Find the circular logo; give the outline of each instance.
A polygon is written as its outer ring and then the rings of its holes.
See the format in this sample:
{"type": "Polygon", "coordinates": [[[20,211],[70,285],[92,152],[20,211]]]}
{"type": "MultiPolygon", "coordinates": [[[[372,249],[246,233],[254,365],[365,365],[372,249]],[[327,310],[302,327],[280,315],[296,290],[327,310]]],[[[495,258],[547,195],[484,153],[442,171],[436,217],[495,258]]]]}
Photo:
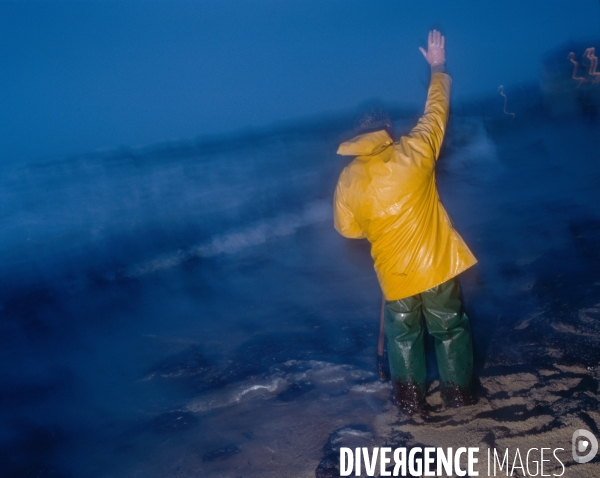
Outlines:
{"type": "Polygon", "coordinates": [[[572,453],[574,461],[578,463],[586,463],[592,460],[596,455],[598,451],[598,442],[595,436],[590,432],[580,428],[573,433],[572,442],[572,453]],[[587,451],[586,455],[580,455],[580,454],[587,451]],[[581,438],[579,442],[577,438],[581,438]]]}

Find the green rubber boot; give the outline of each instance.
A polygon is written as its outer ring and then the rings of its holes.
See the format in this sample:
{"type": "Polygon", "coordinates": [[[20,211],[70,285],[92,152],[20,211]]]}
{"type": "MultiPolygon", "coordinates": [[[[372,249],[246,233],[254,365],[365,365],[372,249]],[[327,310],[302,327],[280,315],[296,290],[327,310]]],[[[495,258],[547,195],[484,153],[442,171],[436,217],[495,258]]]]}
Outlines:
{"type": "Polygon", "coordinates": [[[470,325],[469,320],[462,307],[459,283],[455,278],[420,294],[423,302],[423,311],[429,332],[435,339],[435,349],[441,381],[441,389],[442,397],[448,406],[459,406],[470,403],[471,399],[470,389],[471,385],[473,365],[473,356],[470,325]]]}
{"type": "Polygon", "coordinates": [[[392,384],[392,395],[398,406],[407,413],[421,412],[426,382],[426,368],[424,346],[424,325],[421,298],[417,295],[396,301],[386,301],[384,326],[387,340],[388,354],[392,384]]]}

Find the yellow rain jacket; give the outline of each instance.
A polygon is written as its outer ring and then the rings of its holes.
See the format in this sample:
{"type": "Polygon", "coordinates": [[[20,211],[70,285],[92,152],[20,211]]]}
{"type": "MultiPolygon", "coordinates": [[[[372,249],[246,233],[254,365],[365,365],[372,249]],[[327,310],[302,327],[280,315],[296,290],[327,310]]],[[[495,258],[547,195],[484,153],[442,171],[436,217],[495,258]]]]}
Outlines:
{"type": "Polygon", "coordinates": [[[450,77],[444,73],[433,73],[424,114],[409,135],[394,143],[385,130],[360,135],[340,145],[337,154],[356,157],[341,173],[334,196],[334,224],[337,231],[347,238],[367,238],[371,244],[371,252],[381,288],[387,300],[399,300],[419,293],[436,286],[457,275],[477,262],[475,258],[453,226],[439,199],[435,178],[435,165],[443,139],[449,111],[450,77]]]}

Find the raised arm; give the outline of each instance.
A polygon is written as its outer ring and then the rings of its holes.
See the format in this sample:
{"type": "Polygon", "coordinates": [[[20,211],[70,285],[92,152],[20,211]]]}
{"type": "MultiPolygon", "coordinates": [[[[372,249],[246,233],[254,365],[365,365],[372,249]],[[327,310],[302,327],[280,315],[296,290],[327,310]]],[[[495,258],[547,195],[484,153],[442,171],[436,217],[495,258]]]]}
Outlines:
{"type": "Polygon", "coordinates": [[[429,33],[428,40],[428,50],[419,48],[431,68],[431,80],[424,114],[408,136],[419,141],[423,147],[430,148],[434,159],[438,159],[444,135],[449,112],[449,104],[451,81],[450,77],[445,74],[445,37],[439,32],[434,30],[429,33]]]}

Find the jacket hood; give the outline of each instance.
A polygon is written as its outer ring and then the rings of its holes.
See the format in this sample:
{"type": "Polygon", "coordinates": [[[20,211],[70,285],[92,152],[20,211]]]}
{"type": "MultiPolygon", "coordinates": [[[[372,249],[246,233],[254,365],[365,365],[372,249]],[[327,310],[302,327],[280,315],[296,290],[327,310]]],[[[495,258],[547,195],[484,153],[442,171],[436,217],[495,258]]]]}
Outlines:
{"type": "Polygon", "coordinates": [[[363,156],[376,154],[382,151],[393,142],[389,134],[384,130],[359,135],[348,141],[341,144],[337,150],[337,154],[348,156],[363,156]]]}

